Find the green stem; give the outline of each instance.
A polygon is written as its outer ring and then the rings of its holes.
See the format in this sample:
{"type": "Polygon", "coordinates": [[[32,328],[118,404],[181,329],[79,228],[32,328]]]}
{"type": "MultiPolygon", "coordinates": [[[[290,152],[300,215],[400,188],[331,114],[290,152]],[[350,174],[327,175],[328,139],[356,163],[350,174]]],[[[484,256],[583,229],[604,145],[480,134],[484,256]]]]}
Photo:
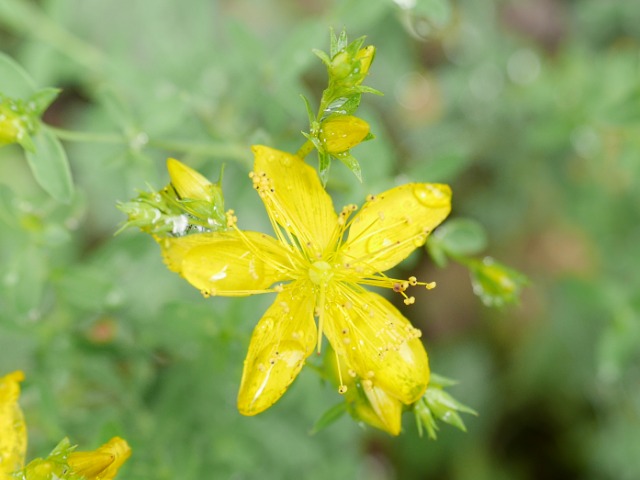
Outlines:
{"type": "Polygon", "coordinates": [[[113,134],[93,132],[88,132],[72,131],[58,128],[47,125],[46,128],[57,137],[61,140],[65,141],[85,143],[102,143],[123,144],[127,144],[128,140],[124,136],[117,134],[113,134]]]}
{"type": "Polygon", "coordinates": [[[300,148],[296,154],[298,156],[301,158],[304,158],[315,148],[313,144],[310,140],[307,140],[300,148]]]}
{"type": "MultiPolygon", "coordinates": [[[[163,140],[149,139],[146,143],[148,146],[164,150],[189,154],[205,155],[216,158],[220,158],[234,160],[244,164],[250,164],[249,150],[243,144],[221,143],[217,143],[209,142],[199,143],[186,140],[163,140]]],[[[86,143],[105,143],[114,144],[129,145],[133,142],[126,136],[114,133],[81,132],[52,127],[47,125],[46,128],[58,138],[64,141],[86,143]]]]}

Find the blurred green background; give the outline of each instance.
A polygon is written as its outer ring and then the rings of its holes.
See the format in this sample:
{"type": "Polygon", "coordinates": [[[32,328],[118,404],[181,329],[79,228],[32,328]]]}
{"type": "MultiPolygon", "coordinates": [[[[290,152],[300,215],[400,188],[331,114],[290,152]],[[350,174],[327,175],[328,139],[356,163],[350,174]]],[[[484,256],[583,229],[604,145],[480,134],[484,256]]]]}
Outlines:
{"type": "Polygon", "coordinates": [[[1,0],[0,5],[0,50],[14,58],[40,85],[64,89],[44,117],[50,125],[88,134],[64,141],[77,189],[70,205],[54,201],[35,182],[19,147],[0,148],[0,375],[21,368],[27,376],[21,401],[30,430],[29,458],[46,455],[64,434],[87,450],[117,434],[128,439],[135,452],[118,477],[125,479],[470,479],[640,479],[640,277],[640,2],[588,0],[457,1],[437,0],[278,0],[109,0],[1,0]],[[466,418],[467,434],[443,425],[437,441],[419,438],[408,414],[400,438],[361,428],[347,417],[314,435],[307,433],[323,412],[341,399],[308,368],[278,404],[257,418],[240,417],[234,403],[250,331],[272,299],[206,299],[163,265],[154,240],[133,230],[113,236],[125,218],[115,207],[149,185],[159,189],[168,182],[164,160],[174,155],[216,180],[222,162],[227,206],[236,210],[241,227],[270,230],[263,208],[247,177],[251,163],[249,144],[262,143],[295,152],[308,123],[299,92],[318,102],[327,75],[311,48],[327,49],[331,25],[378,47],[367,84],[385,93],[385,97],[365,96],[358,115],[370,122],[377,139],[353,149],[366,178],[361,186],[339,162],[334,164],[328,186],[338,207],[405,181],[450,182],[454,192],[453,217],[471,218],[485,227],[490,241],[484,253],[525,273],[531,279],[518,305],[491,310],[473,294],[467,269],[454,263],[439,270],[424,251],[403,266],[439,285],[403,311],[424,333],[433,371],[461,381],[450,393],[481,414],[466,418]]]}

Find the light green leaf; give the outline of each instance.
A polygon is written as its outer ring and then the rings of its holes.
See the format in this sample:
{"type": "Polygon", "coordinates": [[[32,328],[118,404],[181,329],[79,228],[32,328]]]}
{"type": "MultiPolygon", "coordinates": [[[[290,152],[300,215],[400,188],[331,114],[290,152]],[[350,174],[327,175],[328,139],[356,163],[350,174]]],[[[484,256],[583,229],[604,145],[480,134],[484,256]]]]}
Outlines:
{"type": "Polygon", "coordinates": [[[55,199],[61,202],[66,203],[70,202],[73,194],[73,186],[70,168],[66,154],[60,143],[54,135],[43,126],[39,132],[32,138],[35,148],[35,152],[26,152],[28,163],[38,184],[55,199]]]}
{"type": "Polygon", "coordinates": [[[487,236],[483,227],[477,222],[473,220],[461,218],[457,218],[447,222],[434,232],[432,241],[438,242],[443,250],[451,256],[469,256],[477,254],[486,248],[487,244],[487,236]]]}

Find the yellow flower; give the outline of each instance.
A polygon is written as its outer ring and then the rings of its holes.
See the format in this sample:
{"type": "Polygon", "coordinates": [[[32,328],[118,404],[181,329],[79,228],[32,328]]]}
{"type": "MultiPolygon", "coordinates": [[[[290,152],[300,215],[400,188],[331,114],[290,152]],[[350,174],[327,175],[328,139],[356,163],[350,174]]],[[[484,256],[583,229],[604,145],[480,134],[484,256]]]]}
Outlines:
{"type": "Polygon", "coordinates": [[[93,451],[85,452],[73,452],[69,454],[68,462],[74,473],[82,476],[87,480],[112,480],[116,475],[119,469],[131,455],[131,450],[127,442],[120,437],[114,437],[105,444],[93,451]]]}
{"type": "Polygon", "coordinates": [[[27,441],[27,434],[23,415],[18,403],[20,388],[19,384],[24,378],[23,372],[17,371],[0,378],[0,480],[7,480],[11,478],[10,473],[22,468],[26,451],[27,441]]]}
{"type": "MultiPolygon", "coordinates": [[[[380,405],[378,417],[385,418],[386,404],[413,404],[425,392],[429,379],[428,361],[419,333],[399,311],[380,295],[366,290],[363,285],[390,288],[404,296],[406,305],[415,300],[404,293],[409,286],[434,286],[411,278],[404,280],[390,278],[383,274],[425,243],[427,236],[450,212],[451,190],[446,184],[406,184],[376,196],[370,195],[359,213],[350,219],[357,207],[351,204],[337,214],[315,171],[299,157],[264,146],[254,146],[255,161],[252,181],[264,203],[277,238],[260,233],[240,230],[230,220],[228,232],[195,234],[182,237],[158,238],[168,267],[177,272],[206,295],[242,296],[277,291],[277,298],[258,323],[251,338],[238,396],[238,408],[243,415],[255,415],[268,408],[280,398],[299,373],[307,357],[315,350],[320,351],[323,333],[327,337],[335,352],[337,362],[352,376],[365,380],[371,405],[380,405]]],[[[349,385],[341,379],[339,391],[346,394],[349,385]]],[[[388,430],[399,430],[392,420],[388,430]]]]}

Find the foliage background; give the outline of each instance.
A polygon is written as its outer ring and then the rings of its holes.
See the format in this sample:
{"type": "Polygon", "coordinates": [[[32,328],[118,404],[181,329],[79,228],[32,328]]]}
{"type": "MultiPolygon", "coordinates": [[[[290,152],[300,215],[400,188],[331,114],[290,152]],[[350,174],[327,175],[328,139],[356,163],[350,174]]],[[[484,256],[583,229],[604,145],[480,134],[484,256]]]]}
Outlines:
{"type": "Polygon", "coordinates": [[[44,117],[51,126],[98,134],[65,139],[77,191],[71,205],[56,203],[35,184],[19,147],[0,149],[0,371],[23,369],[27,375],[22,402],[29,426],[31,457],[45,455],[64,434],[89,449],[117,434],[129,439],[135,453],[119,476],[124,479],[259,478],[490,479],[640,479],[640,354],[638,247],[640,243],[640,70],[640,3],[621,0],[541,1],[299,1],[42,0],[1,0],[0,5],[0,49],[17,60],[42,85],[65,89],[44,117]],[[359,186],[342,165],[334,164],[329,185],[338,206],[405,181],[446,181],[454,187],[454,217],[474,218],[488,229],[488,253],[528,274],[531,282],[518,306],[488,310],[473,294],[465,268],[455,264],[438,270],[423,252],[406,265],[439,285],[403,311],[423,330],[434,371],[462,381],[451,393],[481,413],[466,419],[468,434],[444,426],[436,442],[418,438],[409,416],[399,439],[359,427],[346,418],[312,436],[307,433],[325,410],[340,399],[307,368],[279,404],[256,418],[242,418],[235,409],[235,396],[250,331],[271,299],[206,299],[165,268],[153,240],[132,230],[113,236],[124,217],[114,206],[149,185],[159,188],[167,182],[164,159],[173,154],[216,180],[221,163],[226,163],[224,182],[227,204],[238,212],[240,224],[269,231],[263,209],[246,176],[251,163],[248,145],[260,142],[295,152],[307,119],[299,93],[318,99],[326,74],[311,48],[328,49],[328,27],[346,27],[352,39],[365,33],[378,52],[367,83],[387,95],[365,98],[360,111],[378,138],[353,150],[363,167],[366,182],[359,186]]]}

